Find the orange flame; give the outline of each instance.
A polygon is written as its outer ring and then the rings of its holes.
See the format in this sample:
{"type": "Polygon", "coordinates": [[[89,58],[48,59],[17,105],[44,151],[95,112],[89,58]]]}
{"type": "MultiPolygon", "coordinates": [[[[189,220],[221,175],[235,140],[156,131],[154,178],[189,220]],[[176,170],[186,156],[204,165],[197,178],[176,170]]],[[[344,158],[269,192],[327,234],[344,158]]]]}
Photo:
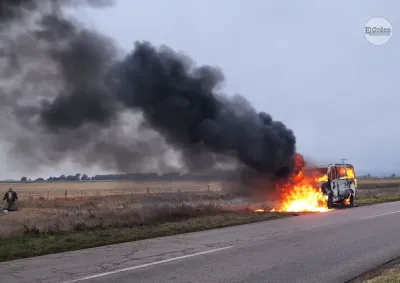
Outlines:
{"type": "Polygon", "coordinates": [[[328,178],[327,174],[324,174],[323,176],[316,178],[316,181],[319,182],[325,182],[329,179],[328,178]]]}
{"type": "Polygon", "coordinates": [[[340,167],[339,166],[338,171],[340,178],[344,178],[355,179],[355,175],[354,170],[353,168],[348,168],[340,167]],[[347,170],[347,175],[346,173],[347,170]]]}
{"type": "Polygon", "coordinates": [[[316,173],[310,175],[313,176],[306,176],[304,171],[305,167],[304,161],[302,155],[296,154],[296,161],[297,173],[293,174],[289,179],[282,183],[283,182],[277,184],[277,189],[280,195],[280,205],[271,211],[284,212],[325,212],[329,210],[327,206],[327,199],[318,186],[319,180],[324,180],[328,176],[316,177],[316,173]]]}
{"type": "MultiPolygon", "coordinates": [[[[325,169],[318,168],[305,170],[305,163],[303,158],[300,154],[296,154],[296,169],[294,174],[287,180],[286,180],[275,185],[280,197],[279,202],[279,206],[272,209],[270,212],[325,212],[330,210],[327,206],[327,197],[322,193],[320,188],[321,182],[329,181],[325,169]]],[[[354,168],[350,167],[337,167],[338,177],[342,179],[346,178],[353,179],[356,187],[357,187],[357,180],[355,176],[354,168]]],[[[350,204],[350,199],[344,200],[344,204],[350,204]]],[[[260,212],[265,210],[259,209],[254,212],[260,212]]]]}

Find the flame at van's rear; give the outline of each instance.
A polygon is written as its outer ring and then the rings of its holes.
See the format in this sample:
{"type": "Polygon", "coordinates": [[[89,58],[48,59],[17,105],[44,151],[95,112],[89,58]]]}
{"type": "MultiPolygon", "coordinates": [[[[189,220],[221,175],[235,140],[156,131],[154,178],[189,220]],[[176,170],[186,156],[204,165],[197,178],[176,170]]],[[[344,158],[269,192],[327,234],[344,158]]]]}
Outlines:
{"type": "Polygon", "coordinates": [[[323,180],[326,176],[317,176],[315,172],[312,174],[305,174],[305,165],[303,157],[297,153],[296,158],[297,171],[289,179],[280,182],[275,186],[279,193],[279,206],[274,208],[272,211],[281,212],[323,212],[328,211],[327,200],[318,185],[318,182],[323,180]]]}
{"type": "Polygon", "coordinates": [[[354,168],[344,167],[339,167],[338,169],[338,173],[340,177],[340,178],[344,178],[355,179],[355,177],[354,168]]]}

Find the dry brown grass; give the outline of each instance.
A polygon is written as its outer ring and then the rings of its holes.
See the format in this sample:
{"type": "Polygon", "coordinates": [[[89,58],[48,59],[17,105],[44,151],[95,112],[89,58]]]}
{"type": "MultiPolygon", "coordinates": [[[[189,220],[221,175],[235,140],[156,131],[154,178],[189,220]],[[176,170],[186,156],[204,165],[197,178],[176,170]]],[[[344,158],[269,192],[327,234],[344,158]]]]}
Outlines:
{"type": "Polygon", "coordinates": [[[157,181],[138,182],[130,181],[67,181],[65,182],[0,182],[0,192],[6,192],[7,188],[12,188],[17,191],[20,197],[24,199],[31,198],[44,198],[48,199],[65,197],[65,192],[67,192],[67,198],[72,197],[84,197],[112,195],[124,195],[150,193],[177,192],[187,192],[220,191],[222,187],[222,182],[192,181],[165,181],[161,182],[157,181]]]}
{"type": "Polygon", "coordinates": [[[396,283],[400,282],[400,266],[396,266],[396,267],[386,270],[383,271],[382,274],[379,275],[375,277],[364,281],[364,283],[396,283]]]}
{"type": "Polygon", "coordinates": [[[390,181],[377,181],[371,182],[373,181],[368,182],[364,181],[365,182],[359,182],[359,186],[358,188],[359,190],[363,190],[388,189],[395,189],[400,188],[400,182],[394,181],[388,182],[390,181]]]}
{"type": "MultiPolygon", "coordinates": [[[[20,197],[19,205],[20,211],[0,215],[0,221],[4,224],[0,226],[0,236],[23,233],[23,227],[35,227],[42,231],[73,231],[83,227],[89,229],[103,227],[128,227],[159,220],[164,216],[168,218],[177,213],[189,217],[195,214],[188,215],[188,210],[192,209],[190,213],[198,211],[201,216],[205,208],[214,212],[209,205],[216,206],[220,209],[229,209],[229,201],[223,201],[224,193],[215,191],[221,190],[224,184],[220,182],[199,182],[176,181],[172,182],[58,182],[26,183],[0,183],[0,190],[6,191],[8,187],[12,187],[18,192],[20,197]],[[142,194],[127,194],[129,189],[142,192],[142,194]],[[67,189],[69,193],[68,198],[64,199],[62,192],[67,189]],[[170,193],[169,188],[173,191],[181,189],[181,193],[170,193]],[[124,195],[116,190],[126,190],[124,195]],[[146,194],[147,188],[151,188],[150,194],[146,194]],[[101,192],[98,194],[90,194],[91,191],[101,192]],[[47,191],[51,192],[49,200],[47,196],[47,191]],[[113,190],[110,197],[109,187],[113,190]],[[29,198],[29,194],[37,197],[29,198]],[[166,191],[167,193],[152,193],[166,191]]],[[[392,183],[393,187],[388,186],[388,184],[368,183],[364,181],[360,183],[359,197],[372,198],[379,196],[386,196],[399,195],[400,184],[392,183]]],[[[235,207],[239,207],[236,202],[235,207]]]]}
{"type": "MultiPolygon", "coordinates": [[[[204,191],[209,185],[222,188],[223,184],[219,183],[197,182],[171,182],[167,184],[158,182],[114,182],[54,183],[18,183],[13,186],[20,194],[19,211],[4,214],[0,214],[0,261],[56,252],[148,238],[229,226],[273,219],[286,216],[286,214],[280,214],[268,213],[259,215],[249,212],[256,208],[260,208],[260,204],[251,207],[246,211],[246,200],[232,199],[221,192],[210,191],[202,192],[184,192],[184,188],[193,188],[197,187],[199,191],[204,191]],[[107,191],[111,184],[120,188],[129,185],[134,188],[164,188],[173,187],[182,189],[180,193],[134,194],[117,194],[109,196],[100,195],[88,196],[77,194],[66,199],[62,198],[25,198],[27,192],[34,193],[42,193],[51,188],[54,192],[62,191],[67,185],[70,191],[82,189],[82,184],[89,186],[98,186],[97,190],[107,191]],[[11,251],[1,246],[10,246],[16,247],[11,251]],[[55,186],[46,188],[42,185],[55,186]]],[[[400,185],[392,188],[379,188],[376,184],[360,183],[360,205],[398,200],[399,196],[400,185]]],[[[4,192],[10,185],[2,183],[4,192]]],[[[264,207],[267,211],[270,207],[264,207]]]]}
{"type": "Polygon", "coordinates": [[[186,218],[219,213],[232,210],[229,202],[223,201],[218,193],[208,192],[210,193],[192,193],[170,194],[117,196],[103,197],[105,196],[62,199],[44,199],[20,200],[19,205],[19,210],[5,214],[0,214],[0,236],[17,235],[24,232],[24,227],[36,228],[44,232],[55,232],[76,231],[84,229],[124,228],[142,225],[150,225],[156,222],[173,221],[180,217],[186,218]]]}
{"type": "Polygon", "coordinates": [[[19,205],[21,210],[0,215],[0,261],[15,259],[52,253],[112,244],[143,239],[211,229],[275,219],[292,215],[288,213],[251,213],[255,207],[249,207],[245,204],[232,203],[232,199],[226,199],[218,193],[209,192],[200,194],[190,193],[147,195],[137,195],[68,199],[22,200],[19,205]]]}
{"type": "Polygon", "coordinates": [[[359,178],[358,181],[361,184],[400,184],[400,178],[359,178]]]}
{"type": "Polygon", "coordinates": [[[276,219],[293,215],[286,213],[244,213],[240,211],[232,212],[222,212],[216,209],[217,214],[213,214],[215,207],[204,205],[201,210],[203,214],[192,218],[188,217],[193,214],[193,208],[182,206],[178,206],[173,209],[164,211],[170,215],[176,217],[177,221],[171,221],[163,222],[165,219],[150,218],[153,224],[147,225],[139,225],[128,228],[89,229],[85,226],[75,225],[75,232],[61,233],[42,233],[36,229],[26,229],[24,235],[3,237],[0,237],[0,262],[3,261],[62,252],[95,247],[164,236],[168,236],[185,233],[232,226],[276,219]]]}
{"type": "MultiPolygon", "coordinates": [[[[223,187],[230,184],[226,182],[212,181],[147,181],[143,182],[129,181],[66,181],[64,182],[0,182],[0,193],[4,192],[11,187],[16,190],[22,199],[35,198],[43,198],[47,199],[62,198],[91,197],[97,196],[116,195],[144,194],[148,193],[152,194],[157,193],[172,192],[194,192],[217,191],[221,191],[223,187]]],[[[359,179],[360,189],[388,188],[395,187],[400,187],[400,178],[388,178],[376,179],[371,178],[369,179],[359,179]]]]}

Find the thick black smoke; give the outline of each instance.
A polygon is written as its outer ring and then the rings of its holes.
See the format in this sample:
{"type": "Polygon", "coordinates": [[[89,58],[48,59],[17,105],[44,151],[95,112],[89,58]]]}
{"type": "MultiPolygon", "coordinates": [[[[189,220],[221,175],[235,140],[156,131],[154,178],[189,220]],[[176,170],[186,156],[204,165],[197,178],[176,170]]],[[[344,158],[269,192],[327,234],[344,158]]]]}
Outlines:
{"type": "Polygon", "coordinates": [[[191,61],[167,47],[155,48],[148,43],[137,42],[133,51],[119,64],[114,78],[116,82],[118,99],[127,107],[143,111],[145,119],[150,126],[162,134],[170,144],[182,149],[189,149],[200,144],[203,149],[224,155],[231,155],[237,157],[242,163],[261,172],[276,172],[280,174],[285,174],[291,171],[295,152],[295,138],[292,131],[286,128],[283,123],[274,121],[267,113],[257,113],[245,99],[239,96],[229,97],[217,93],[218,88],[222,85],[224,77],[220,70],[209,66],[196,67],[191,61]]]}
{"type": "MultiPolygon", "coordinates": [[[[111,40],[97,32],[85,28],[75,20],[63,14],[64,5],[69,7],[73,1],[10,1],[1,1],[0,8],[1,25],[10,29],[2,29],[2,35],[9,41],[2,45],[3,62],[2,81],[0,97],[3,113],[7,118],[5,125],[10,133],[7,140],[13,144],[11,152],[19,163],[30,164],[56,164],[68,158],[85,165],[97,165],[106,169],[125,171],[155,168],[162,171],[170,169],[167,154],[171,148],[181,153],[180,165],[190,171],[212,170],[220,162],[231,162],[259,173],[286,176],[294,169],[296,140],[293,132],[282,123],[274,120],[265,112],[257,113],[245,98],[239,95],[227,96],[219,92],[224,81],[224,75],[220,69],[209,66],[198,66],[189,58],[165,46],[156,47],[147,42],[136,42],[133,50],[121,58],[118,50],[111,40]],[[27,29],[35,19],[34,28],[27,29]]],[[[96,1],[79,1],[94,5],[96,1]]]]}

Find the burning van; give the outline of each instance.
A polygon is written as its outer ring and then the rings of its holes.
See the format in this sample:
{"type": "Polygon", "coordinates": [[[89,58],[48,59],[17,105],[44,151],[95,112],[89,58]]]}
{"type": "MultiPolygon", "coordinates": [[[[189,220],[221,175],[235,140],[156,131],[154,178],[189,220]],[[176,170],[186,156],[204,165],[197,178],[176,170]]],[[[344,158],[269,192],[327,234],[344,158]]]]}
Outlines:
{"type": "Polygon", "coordinates": [[[356,195],[357,181],[355,173],[354,168],[351,164],[330,164],[330,165],[317,168],[319,175],[317,179],[321,186],[322,193],[326,196],[328,207],[329,209],[333,207],[334,204],[354,205],[354,199],[356,195]]]}

